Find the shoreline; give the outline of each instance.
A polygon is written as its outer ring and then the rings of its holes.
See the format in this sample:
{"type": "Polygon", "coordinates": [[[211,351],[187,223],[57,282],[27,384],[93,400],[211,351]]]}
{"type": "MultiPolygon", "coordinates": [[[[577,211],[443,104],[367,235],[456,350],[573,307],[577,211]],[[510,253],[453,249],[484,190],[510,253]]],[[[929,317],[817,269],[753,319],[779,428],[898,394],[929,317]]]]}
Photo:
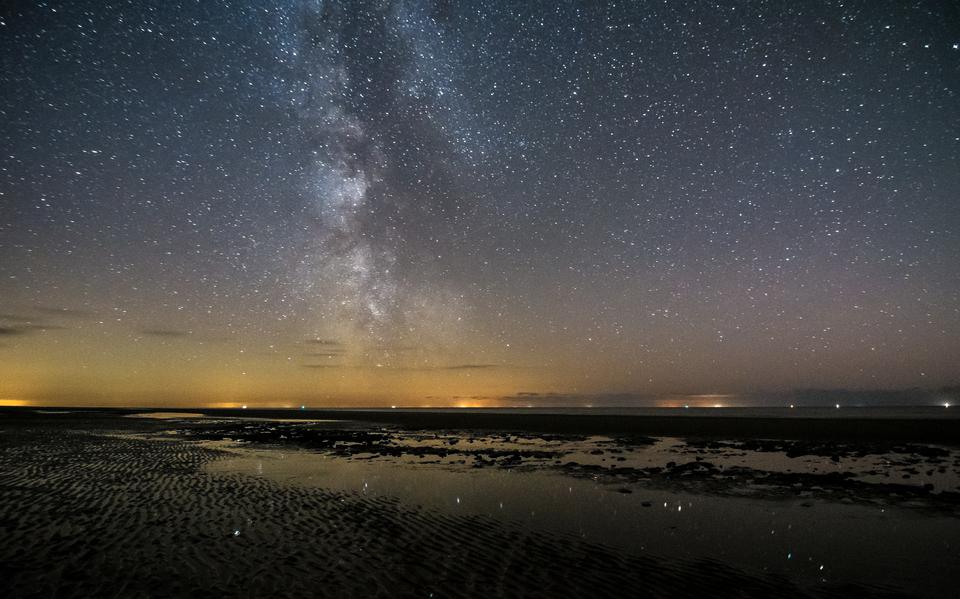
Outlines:
{"type": "MultiPolygon", "coordinates": [[[[432,409],[221,409],[195,408],[188,411],[214,418],[257,418],[314,421],[319,420],[334,420],[391,426],[406,430],[446,429],[532,432],[562,434],[605,434],[718,438],[850,441],[918,442],[960,445],[960,417],[874,418],[845,415],[837,418],[794,416],[787,417],[681,414],[647,415],[596,413],[556,413],[492,410],[432,409]]],[[[21,418],[35,416],[56,417],[59,410],[72,415],[82,413],[95,418],[146,413],[183,412],[184,408],[50,408],[0,407],[0,417],[21,418]]]]}

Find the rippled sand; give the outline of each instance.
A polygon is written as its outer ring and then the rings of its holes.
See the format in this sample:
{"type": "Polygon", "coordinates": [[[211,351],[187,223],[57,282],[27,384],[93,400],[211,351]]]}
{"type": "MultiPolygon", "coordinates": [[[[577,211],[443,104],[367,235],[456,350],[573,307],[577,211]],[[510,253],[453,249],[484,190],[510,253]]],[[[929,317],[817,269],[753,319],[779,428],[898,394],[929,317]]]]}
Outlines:
{"type": "MultiPolygon", "coordinates": [[[[909,596],[910,589],[875,586],[863,581],[803,583],[759,569],[740,568],[707,556],[680,558],[629,550],[591,538],[474,512],[458,514],[391,497],[321,485],[290,484],[273,478],[209,466],[238,454],[203,442],[162,435],[164,422],[129,424],[118,418],[89,421],[49,417],[0,421],[0,597],[164,596],[319,597],[708,597],[909,596]]],[[[940,516],[956,532],[955,516],[940,516]]]]}

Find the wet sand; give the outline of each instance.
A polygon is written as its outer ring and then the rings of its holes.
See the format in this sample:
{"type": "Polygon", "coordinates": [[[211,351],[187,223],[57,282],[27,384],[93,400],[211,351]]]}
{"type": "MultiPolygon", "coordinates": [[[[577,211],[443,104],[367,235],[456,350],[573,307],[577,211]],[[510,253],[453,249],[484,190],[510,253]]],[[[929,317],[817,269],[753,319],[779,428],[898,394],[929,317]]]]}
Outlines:
{"type": "Polygon", "coordinates": [[[54,414],[4,409],[0,419],[0,595],[15,597],[159,596],[464,597],[841,597],[951,597],[955,588],[960,534],[956,447],[929,442],[853,438],[782,440],[656,436],[650,429],[557,431],[507,433],[483,420],[461,430],[449,419],[441,426],[360,422],[278,422],[229,419],[222,411],[203,418],[181,415],[162,420],[126,418],[118,411],[54,414]]]}

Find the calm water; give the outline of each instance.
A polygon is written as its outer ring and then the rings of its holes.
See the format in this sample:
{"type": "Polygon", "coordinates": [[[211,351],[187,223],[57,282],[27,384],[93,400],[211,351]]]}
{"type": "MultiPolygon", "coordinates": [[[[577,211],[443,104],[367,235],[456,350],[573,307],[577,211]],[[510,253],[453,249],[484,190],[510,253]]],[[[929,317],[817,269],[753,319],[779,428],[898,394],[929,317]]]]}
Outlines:
{"type": "MultiPolygon", "coordinates": [[[[960,520],[952,514],[885,505],[881,500],[855,504],[819,499],[808,502],[797,496],[765,496],[761,485],[745,485],[743,497],[647,487],[644,483],[613,483],[600,477],[573,477],[550,470],[548,461],[528,463],[523,469],[472,468],[457,456],[436,460],[419,457],[382,458],[364,455],[347,458],[294,449],[253,448],[228,442],[214,442],[215,446],[231,451],[232,457],[209,464],[208,472],[264,478],[287,485],[333,489],[365,496],[389,498],[452,516],[475,515],[484,516],[615,548],[619,552],[670,559],[717,560],[748,572],[779,575],[808,586],[831,582],[866,582],[908,589],[923,596],[947,597],[960,567],[960,520]]],[[[781,453],[732,451],[711,454],[710,461],[728,466],[775,468],[786,471],[827,472],[854,471],[861,467],[898,474],[888,455],[836,463],[828,457],[785,458],[781,453]]],[[[536,441],[512,440],[501,444],[507,449],[518,443],[568,451],[563,458],[586,462],[617,458],[608,453],[604,459],[590,450],[605,439],[594,437],[575,441],[536,441]]],[[[669,460],[688,461],[677,439],[664,438],[625,457],[631,464],[662,465],[669,460]]],[[[403,446],[448,445],[454,438],[415,435],[392,442],[403,446]]],[[[494,447],[499,443],[490,437],[458,442],[472,447],[494,447]]],[[[948,491],[957,484],[955,468],[937,481],[948,491]]],[[[958,457],[954,451],[948,463],[956,464],[958,457]]]]}

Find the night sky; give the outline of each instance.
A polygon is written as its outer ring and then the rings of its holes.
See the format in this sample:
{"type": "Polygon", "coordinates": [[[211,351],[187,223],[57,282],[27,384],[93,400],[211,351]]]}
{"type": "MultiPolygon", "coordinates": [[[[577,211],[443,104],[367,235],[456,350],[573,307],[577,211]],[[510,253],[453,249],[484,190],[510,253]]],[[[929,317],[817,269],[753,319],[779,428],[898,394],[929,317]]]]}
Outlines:
{"type": "Polygon", "coordinates": [[[560,399],[576,404],[673,394],[732,394],[805,388],[933,388],[958,382],[960,358],[960,5],[955,2],[359,2],[80,1],[3,3],[0,26],[0,401],[15,403],[131,405],[499,405],[560,399]]]}

